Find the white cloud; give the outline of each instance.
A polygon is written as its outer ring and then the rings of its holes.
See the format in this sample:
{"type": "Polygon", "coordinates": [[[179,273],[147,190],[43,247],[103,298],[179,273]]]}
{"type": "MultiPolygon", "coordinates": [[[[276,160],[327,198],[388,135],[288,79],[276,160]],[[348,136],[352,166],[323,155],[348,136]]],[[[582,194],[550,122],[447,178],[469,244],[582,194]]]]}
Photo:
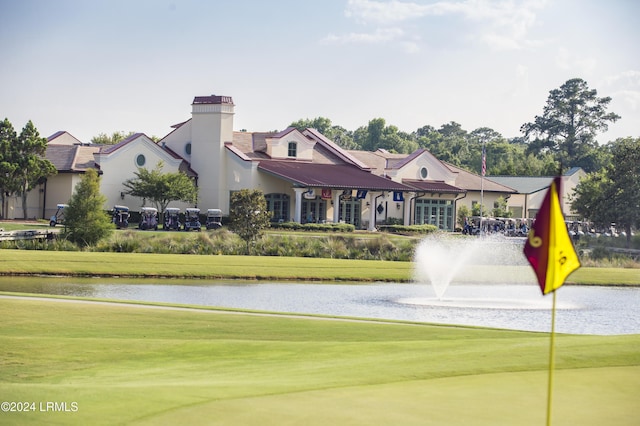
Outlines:
{"type": "MultiPolygon", "coordinates": [[[[345,10],[345,16],[364,26],[371,25],[378,28],[366,38],[365,33],[350,34],[342,36],[330,35],[324,41],[349,42],[389,41],[379,37],[381,28],[391,26],[395,27],[411,20],[418,20],[436,16],[458,17],[474,23],[467,31],[467,39],[476,40],[494,49],[505,50],[519,49],[539,42],[529,39],[529,33],[535,22],[537,11],[546,5],[547,0],[472,0],[458,1],[446,0],[426,5],[409,1],[349,0],[345,10]]],[[[411,32],[420,31],[414,27],[411,32]]]]}
{"type": "Polygon", "coordinates": [[[624,105],[634,112],[640,110],[640,71],[634,70],[626,70],[615,75],[609,76],[605,79],[607,89],[611,94],[612,99],[616,100],[624,105]]]}
{"type": "Polygon", "coordinates": [[[393,41],[403,36],[404,33],[402,29],[396,28],[377,28],[374,32],[368,33],[351,33],[340,35],[330,34],[321,41],[324,43],[336,43],[340,44],[351,43],[377,43],[393,41]]]}
{"type": "Polygon", "coordinates": [[[557,68],[564,70],[570,70],[578,75],[589,75],[594,71],[597,65],[597,60],[592,57],[584,56],[574,53],[563,47],[559,47],[556,53],[555,61],[557,68]]]}
{"type": "Polygon", "coordinates": [[[433,6],[425,5],[420,5],[410,2],[402,2],[395,0],[389,2],[366,0],[349,0],[346,7],[345,16],[356,19],[356,21],[364,23],[372,23],[382,25],[389,25],[412,19],[416,19],[426,15],[433,6]]]}
{"type": "Polygon", "coordinates": [[[528,95],[530,91],[529,72],[529,68],[524,65],[520,64],[516,66],[515,77],[515,86],[511,96],[516,97],[523,97],[528,95]]]}
{"type": "Polygon", "coordinates": [[[636,87],[640,89],[640,71],[634,70],[627,70],[615,75],[607,77],[605,81],[609,86],[622,85],[636,87]]]}

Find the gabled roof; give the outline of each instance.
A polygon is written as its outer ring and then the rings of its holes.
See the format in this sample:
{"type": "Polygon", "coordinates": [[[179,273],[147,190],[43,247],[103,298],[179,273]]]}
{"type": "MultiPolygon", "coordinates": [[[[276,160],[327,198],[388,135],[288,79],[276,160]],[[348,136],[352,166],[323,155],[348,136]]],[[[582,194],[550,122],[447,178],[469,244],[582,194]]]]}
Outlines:
{"type": "Polygon", "coordinates": [[[277,138],[281,138],[294,131],[297,130],[295,127],[287,127],[287,128],[279,132],[269,134],[268,137],[279,139],[277,138]]]}
{"type": "Polygon", "coordinates": [[[51,144],[82,145],[82,142],[66,131],[58,131],[53,134],[47,138],[47,143],[51,144]]]}
{"type": "MultiPolygon", "coordinates": [[[[495,182],[511,187],[521,194],[532,194],[547,189],[551,184],[555,176],[489,176],[488,178],[495,182]]],[[[563,174],[563,176],[571,176],[583,170],[581,167],[572,167],[563,174]]]]}
{"type": "Polygon", "coordinates": [[[100,151],[101,154],[110,154],[130,143],[142,136],[147,136],[143,133],[136,133],[113,145],[108,145],[104,146],[100,151]]]}
{"type": "Polygon", "coordinates": [[[423,154],[426,153],[430,154],[430,152],[426,149],[422,148],[415,151],[407,156],[401,160],[387,167],[395,169],[399,169],[410,163],[410,162],[419,157],[423,154]]]}
{"type": "Polygon", "coordinates": [[[369,169],[369,167],[353,156],[347,151],[343,149],[332,141],[327,138],[315,129],[307,128],[302,133],[309,137],[341,159],[341,160],[354,165],[361,169],[369,169]]]}
{"type": "Polygon", "coordinates": [[[531,194],[545,189],[549,187],[554,177],[533,177],[511,176],[490,176],[488,179],[514,189],[517,193],[524,194],[531,194]]]}
{"type": "Polygon", "coordinates": [[[85,171],[90,168],[97,168],[94,158],[94,154],[98,152],[101,147],[98,146],[66,145],[48,144],[45,157],[55,166],[57,171],[61,173],[76,172],[80,173],[85,171]]]}
{"type": "Polygon", "coordinates": [[[352,165],[346,164],[337,165],[306,163],[292,161],[262,160],[257,167],[262,171],[286,180],[298,187],[313,188],[360,189],[366,190],[389,191],[412,191],[412,188],[402,184],[358,168],[352,165]]]}
{"type": "Polygon", "coordinates": [[[498,182],[493,181],[492,178],[485,177],[484,179],[479,175],[475,174],[453,165],[445,162],[441,162],[453,172],[457,174],[455,184],[458,187],[466,189],[468,191],[481,191],[489,192],[512,193],[518,192],[511,187],[498,182]]]}

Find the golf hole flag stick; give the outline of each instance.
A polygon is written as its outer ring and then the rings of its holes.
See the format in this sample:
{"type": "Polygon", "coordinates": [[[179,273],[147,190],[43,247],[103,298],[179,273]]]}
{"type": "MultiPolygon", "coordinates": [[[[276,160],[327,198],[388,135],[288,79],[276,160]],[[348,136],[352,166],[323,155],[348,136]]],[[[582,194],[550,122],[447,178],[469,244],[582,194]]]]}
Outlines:
{"type": "Polygon", "coordinates": [[[555,324],[556,302],[556,290],[563,285],[567,277],[574,271],[580,267],[580,262],[572,243],[565,223],[560,202],[561,186],[561,178],[558,176],[553,179],[530,231],[524,249],[524,253],[535,272],[539,284],[543,294],[553,293],[549,363],[549,370],[547,404],[547,426],[551,426],[552,411],[553,375],[555,360],[555,324]]]}
{"type": "Polygon", "coordinates": [[[555,177],[544,199],[540,209],[536,216],[535,222],[530,231],[524,249],[524,253],[535,272],[540,287],[544,295],[554,291],[564,284],[565,279],[574,271],[580,267],[580,262],[574,248],[566,226],[560,204],[560,187],[561,181],[560,177],[555,177]]]}

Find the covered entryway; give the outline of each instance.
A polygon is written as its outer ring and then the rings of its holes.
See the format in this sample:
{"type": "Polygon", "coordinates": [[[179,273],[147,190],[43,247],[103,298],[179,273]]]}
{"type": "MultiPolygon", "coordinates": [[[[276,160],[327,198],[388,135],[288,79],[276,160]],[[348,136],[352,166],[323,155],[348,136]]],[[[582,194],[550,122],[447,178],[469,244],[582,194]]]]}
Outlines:
{"type": "Polygon", "coordinates": [[[413,188],[377,175],[353,165],[345,164],[317,164],[292,161],[262,160],[258,167],[259,171],[289,182],[295,197],[292,203],[293,211],[292,220],[299,223],[316,222],[340,222],[352,224],[358,228],[365,226],[369,230],[376,230],[376,217],[374,208],[377,197],[387,194],[410,192],[413,188]]]}

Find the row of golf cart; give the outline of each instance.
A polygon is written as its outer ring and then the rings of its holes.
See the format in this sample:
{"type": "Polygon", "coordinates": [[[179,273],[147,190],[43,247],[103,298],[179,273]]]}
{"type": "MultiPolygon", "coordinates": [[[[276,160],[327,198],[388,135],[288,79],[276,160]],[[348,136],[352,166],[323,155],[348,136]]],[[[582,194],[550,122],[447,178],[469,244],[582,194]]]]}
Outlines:
{"type": "MultiPolygon", "coordinates": [[[[183,230],[188,231],[193,230],[200,231],[202,227],[199,208],[186,208],[182,219],[181,214],[181,209],[170,207],[165,210],[163,228],[165,230],[183,230]]],[[[157,230],[159,226],[158,209],[151,207],[142,207],[140,213],[140,221],[137,227],[142,230],[157,230]]],[[[114,205],[111,221],[115,224],[118,229],[128,228],[130,215],[128,206],[114,205]]],[[[205,226],[207,230],[222,228],[222,213],[220,209],[208,209],[206,216],[205,226]]],[[[58,224],[64,224],[64,210],[69,206],[66,204],[58,204],[56,212],[50,219],[50,226],[54,227],[58,224]]]]}
{"type": "MultiPolygon", "coordinates": [[[[164,217],[163,230],[169,230],[200,231],[203,226],[200,220],[200,208],[186,208],[183,216],[181,216],[181,209],[170,207],[164,210],[164,217]]],[[[152,229],[157,230],[159,225],[158,212],[156,208],[150,207],[142,207],[139,228],[143,230],[147,230],[152,229]]],[[[214,229],[219,229],[222,225],[222,213],[220,209],[208,209],[204,226],[207,230],[214,229]]]]}

